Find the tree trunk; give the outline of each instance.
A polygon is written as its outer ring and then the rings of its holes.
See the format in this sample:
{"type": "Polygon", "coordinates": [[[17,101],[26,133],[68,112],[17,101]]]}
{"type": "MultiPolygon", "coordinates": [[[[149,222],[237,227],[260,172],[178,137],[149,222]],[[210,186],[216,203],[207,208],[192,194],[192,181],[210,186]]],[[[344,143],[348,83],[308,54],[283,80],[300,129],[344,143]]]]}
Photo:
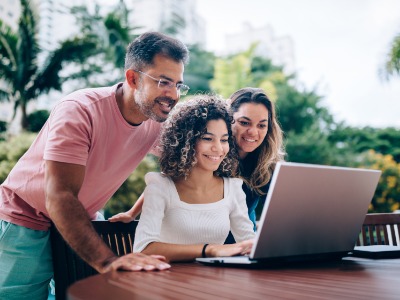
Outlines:
{"type": "Polygon", "coordinates": [[[21,104],[21,113],[22,111],[21,119],[21,126],[23,130],[27,130],[29,124],[28,123],[26,108],[26,104],[22,103],[24,104],[21,104]]]}

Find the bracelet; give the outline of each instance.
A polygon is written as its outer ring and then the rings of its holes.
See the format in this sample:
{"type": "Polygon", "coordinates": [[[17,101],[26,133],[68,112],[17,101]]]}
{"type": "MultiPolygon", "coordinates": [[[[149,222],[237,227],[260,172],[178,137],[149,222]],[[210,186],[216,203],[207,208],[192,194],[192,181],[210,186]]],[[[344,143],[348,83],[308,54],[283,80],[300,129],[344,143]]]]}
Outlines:
{"type": "Polygon", "coordinates": [[[208,257],[206,255],[206,249],[209,244],[204,244],[203,248],[202,249],[202,257],[204,258],[208,257]]]}

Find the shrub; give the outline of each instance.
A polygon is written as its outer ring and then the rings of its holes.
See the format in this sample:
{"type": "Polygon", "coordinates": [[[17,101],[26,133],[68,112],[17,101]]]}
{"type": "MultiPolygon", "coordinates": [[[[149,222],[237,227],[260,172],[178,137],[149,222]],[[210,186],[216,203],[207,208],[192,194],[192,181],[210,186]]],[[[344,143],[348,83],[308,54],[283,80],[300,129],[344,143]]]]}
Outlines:
{"type": "Polygon", "coordinates": [[[32,143],[36,136],[36,134],[32,133],[22,133],[18,135],[11,137],[7,140],[3,141],[0,141],[0,182],[4,182],[8,174],[20,158],[28,149],[32,143]]]}
{"type": "Polygon", "coordinates": [[[48,110],[38,110],[33,112],[27,116],[28,125],[27,130],[31,132],[39,132],[47,120],[50,114],[48,110]]]}

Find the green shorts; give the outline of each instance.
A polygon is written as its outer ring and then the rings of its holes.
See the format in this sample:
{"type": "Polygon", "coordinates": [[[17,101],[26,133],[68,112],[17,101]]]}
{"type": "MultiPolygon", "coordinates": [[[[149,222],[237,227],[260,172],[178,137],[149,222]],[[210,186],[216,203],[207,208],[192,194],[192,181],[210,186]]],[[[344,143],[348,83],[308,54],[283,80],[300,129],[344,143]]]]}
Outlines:
{"type": "Polygon", "coordinates": [[[16,299],[28,299],[32,300],[41,299],[47,299],[48,295],[48,286],[53,274],[51,245],[50,242],[50,232],[34,230],[7,222],[0,219],[0,299],[5,299],[9,300],[16,299]]]}

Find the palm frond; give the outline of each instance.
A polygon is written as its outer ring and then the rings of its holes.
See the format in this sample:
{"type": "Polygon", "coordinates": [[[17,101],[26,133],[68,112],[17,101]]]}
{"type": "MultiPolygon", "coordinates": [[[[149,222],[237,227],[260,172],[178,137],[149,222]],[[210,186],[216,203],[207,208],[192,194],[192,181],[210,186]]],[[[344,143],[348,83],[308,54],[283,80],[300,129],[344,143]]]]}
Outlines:
{"type": "Polygon", "coordinates": [[[0,89],[0,102],[8,102],[12,99],[10,99],[10,94],[9,90],[8,90],[1,88],[0,89]]]}
{"type": "Polygon", "coordinates": [[[29,96],[32,98],[41,93],[47,93],[49,90],[54,89],[61,90],[62,82],[59,73],[63,66],[63,63],[70,62],[77,62],[82,63],[89,57],[99,52],[96,41],[89,38],[77,38],[77,37],[63,42],[60,47],[51,53],[47,59],[47,63],[39,73],[35,80],[34,84],[28,91],[29,96]]]}
{"type": "Polygon", "coordinates": [[[16,48],[18,38],[17,34],[12,31],[11,27],[4,23],[0,19],[0,77],[4,80],[8,82],[12,81],[15,75],[14,73],[17,68],[16,53],[17,53],[16,48]]]}
{"type": "Polygon", "coordinates": [[[129,43],[131,38],[130,35],[130,29],[127,27],[123,26],[121,18],[115,13],[111,13],[106,16],[106,17],[104,21],[105,26],[108,31],[113,33],[113,34],[110,38],[110,44],[112,44],[117,40],[112,38],[119,38],[117,39],[123,41],[127,44],[129,43]]]}
{"type": "Polygon", "coordinates": [[[162,22],[160,30],[161,31],[167,34],[175,36],[184,30],[186,26],[186,22],[184,18],[179,14],[175,12],[173,12],[171,16],[171,19],[167,22],[162,22]]]}
{"type": "Polygon", "coordinates": [[[126,16],[122,13],[116,10],[108,14],[104,20],[104,25],[107,31],[108,35],[108,47],[107,60],[113,63],[118,69],[123,69],[124,65],[124,61],[126,50],[126,48],[130,41],[135,37],[131,35],[132,28],[129,27],[127,21],[125,20],[126,16]]]}
{"type": "Polygon", "coordinates": [[[388,60],[386,66],[386,68],[389,74],[393,74],[396,73],[400,75],[400,34],[398,34],[394,39],[392,43],[392,46],[388,56],[388,60]]]}
{"type": "Polygon", "coordinates": [[[379,71],[380,74],[383,79],[388,80],[392,77],[396,75],[400,76],[400,32],[393,40],[390,47],[385,63],[379,71]]]}
{"type": "Polygon", "coordinates": [[[21,0],[21,13],[18,30],[19,36],[17,47],[18,51],[18,66],[16,87],[21,90],[27,87],[32,77],[37,71],[37,57],[39,50],[37,35],[38,32],[37,27],[37,18],[32,9],[30,1],[26,0],[21,0]]]}

